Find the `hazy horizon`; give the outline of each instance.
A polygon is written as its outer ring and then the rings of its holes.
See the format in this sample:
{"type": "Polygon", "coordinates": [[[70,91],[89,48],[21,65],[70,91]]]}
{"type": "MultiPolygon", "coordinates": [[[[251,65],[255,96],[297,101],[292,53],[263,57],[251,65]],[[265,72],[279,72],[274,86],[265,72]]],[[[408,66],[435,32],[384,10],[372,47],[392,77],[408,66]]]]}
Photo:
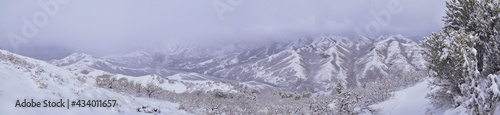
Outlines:
{"type": "Polygon", "coordinates": [[[318,0],[314,1],[286,0],[265,1],[261,0],[213,0],[203,1],[181,0],[162,0],[128,1],[110,0],[104,1],[90,0],[86,1],[66,0],[42,0],[38,1],[22,0],[11,1],[0,0],[0,34],[0,48],[28,55],[39,55],[44,52],[82,52],[96,55],[100,55],[129,52],[141,49],[152,49],[166,45],[181,44],[215,44],[238,43],[254,43],[297,39],[325,34],[344,36],[355,36],[359,35],[376,36],[387,34],[401,34],[409,36],[418,36],[427,35],[434,31],[439,31],[444,23],[440,20],[444,14],[445,6],[444,1],[424,0],[420,1],[410,0],[351,0],[318,0]]]}

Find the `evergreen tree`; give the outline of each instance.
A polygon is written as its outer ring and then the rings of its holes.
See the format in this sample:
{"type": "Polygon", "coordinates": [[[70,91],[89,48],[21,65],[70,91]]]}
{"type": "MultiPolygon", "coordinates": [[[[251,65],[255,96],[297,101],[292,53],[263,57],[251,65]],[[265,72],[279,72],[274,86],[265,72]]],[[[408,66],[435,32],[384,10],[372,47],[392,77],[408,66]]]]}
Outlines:
{"type": "Polygon", "coordinates": [[[467,109],[470,114],[493,114],[497,104],[500,100],[498,82],[497,78],[489,75],[500,70],[500,35],[498,31],[500,28],[500,0],[451,0],[446,2],[446,15],[443,20],[445,22],[445,26],[439,34],[434,33],[431,37],[425,38],[423,45],[428,48],[425,52],[429,65],[430,75],[433,79],[430,85],[438,86],[441,88],[429,95],[435,105],[439,107],[445,106],[449,104],[455,107],[462,106],[467,109]]]}
{"type": "Polygon", "coordinates": [[[457,30],[462,29],[473,34],[477,34],[480,40],[475,47],[478,51],[476,55],[477,60],[478,69],[483,77],[487,76],[487,75],[500,70],[499,63],[500,65],[500,53],[499,48],[498,34],[497,30],[500,28],[499,24],[500,20],[499,17],[500,9],[498,0],[451,0],[446,3],[446,15],[443,20],[445,23],[445,27],[442,29],[449,30],[457,30]]]}
{"type": "Polygon", "coordinates": [[[472,24],[471,22],[473,22],[472,13],[473,15],[476,8],[476,6],[475,8],[477,1],[475,0],[451,0],[446,2],[446,8],[447,8],[446,12],[446,16],[442,17],[444,18],[443,20],[445,23],[444,29],[447,30],[458,30],[463,28],[466,32],[470,32],[475,30],[476,26],[476,24],[472,24]]]}
{"type": "Polygon", "coordinates": [[[483,114],[482,108],[483,102],[484,104],[483,98],[481,84],[479,76],[479,72],[477,69],[477,61],[476,57],[477,53],[476,49],[473,47],[477,44],[478,38],[476,36],[472,36],[459,31],[459,33],[454,37],[457,43],[454,47],[456,52],[453,56],[458,58],[459,66],[455,67],[458,70],[462,70],[461,74],[465,79],[465,83],[461,84],[460,85],[463,96],[461,97],[457,97],[457,103],[462,103],[463,101],[465,107],[469,110],[471,114],[483,114]]]}
{"type": "Polygon", "coordinates": [[[500,29],[500,1],[496,0],[480,0],[477,4],[477,8],[474,15],[475,16],[474,23],[478,24],[476,31],[481,40],[480,45],[484,46],[485,51],[483,55],[484,64],[483,69],[482,76],[486,77],[488,75],[500,70],[500,53],[499,49],[500,41],[498,30],[500,29]]]}
{"type": "Polygon", "coordinates": [[[480,43],[478,43],[475,47],[478,51],[476,58],[478,59],[477,66],[478,64],[478,69],[479,71],[483,71],[483,67],[485,62],[483,61],[485,49],[483,44],[484,38],[485,40],[484,32],[478,31],[479,25],[476,20],[478,19],[477,11],[478,7],[478,0],[451,0],[446,2],[446,16],[444,16],[444,19],[445,25],[443,29],[448,30],[456,30],[463,29],[467,32],[469,32],[474,33],[472,34],[478,33],[480,39],[480,43]]]}
{"type": "Polygon", "coordinates": [[[424,53],[429,64],[428,65],[430,73],[429,74],[432,79],[431,84],[432,85],[441,87],[435,92],[431,93],[428,97],[434,100],[433,104],[437,107],[443,107],[448,106],[457,107],[461,105],[463,101],[463,98],[468,96],[464,90],[469,90],[472,83],[467,80],[476,79],[479,73],[477,70],[477,61],[475,57],[477,53],[474,47],[477,41],[477,37],[469,34],[463,30],[456,31],[454,30],[445,30],[438,33],[433,33],[432,36],[424,38],[423,44],[427,49],[424,53]]]}
{"type": "Polygon", "coordinates": [[[484,109],[483,107],[484,114],[494,115],[496,113],[494,113],[497,106],[497,103],[500,102],[500,88],[499,84],[498,75],[489,75],[487,81],[486,85],[484,101],[486,103],[483,103],[484,109]]]}
{"type": "Polygon", "coordinates": [[[337,84],[336,82],[336,87],[335,87],[333,92],[332,90],[332,95],[335,95],[340,94],[347,88],[346,83],[346,81],[344,80],[338,80],[337,84]]]}

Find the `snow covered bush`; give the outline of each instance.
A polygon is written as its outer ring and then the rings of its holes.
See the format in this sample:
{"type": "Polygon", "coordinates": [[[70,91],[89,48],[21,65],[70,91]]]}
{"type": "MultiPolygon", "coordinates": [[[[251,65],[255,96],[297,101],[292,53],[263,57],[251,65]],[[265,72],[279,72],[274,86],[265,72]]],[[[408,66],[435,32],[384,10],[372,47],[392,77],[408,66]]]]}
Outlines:
{"type": "Polygon", "coordinates": [[[164,90],[162,89],[158,86],[151,82],[149,82],[145,88],[144,88],[148,97],[150,98],[161,90],[164,90]]]}
{"type": "Polygon", "coordinates": [[[350,91],[351,90],[346,90],[334,96],[336,97],[334,101],[335,106],[334,110],[338,110],[339,115],[340,114],[347,115],[357,115],[362,113],[366,113],[373,114],[379,111],[379,110],[369,107],[372,103],[362,99],[365,98],[365,95],[360,95],[360,92],[350,91]]]}
{"type": "Polygon", "coordinates": [[[143,84],[128,80],[129,79],[123,78],[119,78],[115,77],[117,76],[104,74],[96,77],[96,85],[99,87],[109,89],[114,91],[126,93],[135,95],[136,96],[143,97],[141,96],[152,98],[160,98],[158,99],[164,98],[165,95],[171,95],[174,93],[161,88],[157,85],[151,82],[147,83],[148,84],[143,84]]]}
{"type": "Polygon", "coordinates": [[[22,59],[19,57],[12,55],[14,54],[8,53],[4,53],[0,52],[0,60],[8,62],[12,63],[11,64],[19,66],[18,69],[20,69],[20,67],[27,69],[32,69],[36,67],[37,67],[39,66],[34,64],[30,62],[29,62],[24,59],[22,59]]]}
{"type": "Polygon", "coordinates": [[[147,106],[142,106],[137,108],[137,112],[151,113],[158,114],[162,112],[158,109],[153,107],[147,106]]]}
{"type": "Polygon", "coordinates": [[[77,76],[76,79],[82,83],[86,83],[86,81],[87,77],[83,76],[77,76]]]}
{"type": "Polygon", "coordinates": [[[38,87],[38,88],[42,89],[46,89],[48,86],[48,84],[42,81],[44,79],[40,76],[36,75],[32,75],[31,79],[33,80],[38,87]]]}
{"type": "Polygon", "coordinates": [[[273,95],[277,95],[281,97],[283,99],[285,99],[290,98],[296,100],[300,100],[302,98],[307,98],[311,97],[311,93],[309,92],[303,92],[302,94],[297,92],[291,92],[283,91],[280,89],[276,90],[273,93],[273,95]]]}

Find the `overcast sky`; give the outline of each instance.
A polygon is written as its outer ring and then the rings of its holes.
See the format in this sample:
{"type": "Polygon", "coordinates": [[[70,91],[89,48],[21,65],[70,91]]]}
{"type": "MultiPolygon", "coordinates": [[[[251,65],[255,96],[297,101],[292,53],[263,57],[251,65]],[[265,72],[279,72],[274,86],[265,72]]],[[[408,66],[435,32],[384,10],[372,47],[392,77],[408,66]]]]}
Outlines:
{"type": "Polygon", "coordinates": [[[444,14],[445,6],[444,1],[440,0],[0,0],[0,47],[4,49],[21,51],[34,50],[40,47],[53,47],[68,48],[75,51],[100,55],[112,53],[123,53],[141,49],[153,48],[166,45],[192,43],[206,43],[210,44],[244,42],[257,42],[296,39],[323,34],[328,34],[348,36],[363,34],[371,36],[376,36],[384,34],[402,34],[410,36],[428,35],[431,31],[438,31],[442,26],[441,18],[444,14]],[[38,3],[52,2],[57,4],[47,7],[38,3]],[[24,42],[14,42],[19,40],[24,42]]]}

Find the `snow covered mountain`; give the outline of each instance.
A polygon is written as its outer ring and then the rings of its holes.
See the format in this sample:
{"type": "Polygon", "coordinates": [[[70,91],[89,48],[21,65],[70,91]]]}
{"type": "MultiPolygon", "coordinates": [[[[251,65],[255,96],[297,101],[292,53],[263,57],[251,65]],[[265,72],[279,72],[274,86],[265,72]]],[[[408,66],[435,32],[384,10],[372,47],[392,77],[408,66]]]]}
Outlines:
{"type": "Polygon", "coordinates": [[[37,60],[11,53],[0,49],[0,102],[0,108],[1,114],[9,115],[20,114],[92,114],[96,113],[105,114],[140,114],[136,110],[143,106],[155,108],[157,113],[170,114],[188,114],[185,112],[177,109],[180,104],[155,99],[130,96],[100,88],[95,87],[95,76],[89,75],[84,75],[60,68],[42,61],[37,60]],[[70,102],[65,100],[90,100],[88,99],[101,100],[116,100],[116,106],[112,107],[68,107],[70,102]],[[14,106],[19,102],[24,102],[24,99],[29,100],[25,102],[44,102],[38,107],[28,107],[29,109],[18,106],[14,106]],[[43,107],[46,100],[59,102],[62,98],[65,107],[43,107]]]}
{"type": "Polygon", "coordinates": [[[157,74],[163,76],[169,76],[178,73],[189,73],[193,72],[202,75],[242,82],[255,82],[269,85],[275,87],[292,90],[305,91],[324,91],[334,87],[335,82],[341,81],[346,82],[348,86],[358,87],[365,82],[383,76],[390,76],[394,77],[405,72],[423,70],[425,62],[419,52],[422,50],[419,44],[402,35],[386,35],[374,38],[362,37],[358,37],[350,38],[338,36],[328,36],[324,35],[315,38],[301,39],[294,41],[278,43],[274,43],[267,45],[257,46],[237,44],[232,44],[220,46],[183,46],[167,47],[160,50],[149,52],[140,51],[122,55],[112,55],[99,58],[83,54],[74,54],[60,60],[51,61],[52,64],[63,67],[76,69],[81,68],[91,68],[117,74],[121,74],[133,76],[140,76],[152,74],[157,74]]]}
{"type": "MultiPolygon", "coordinates": [[[[28,110],[13,106],[16,100],[29,99],[41,100],[76,99],[117,99],[120,106],[109,108],[71,108],[62,112],[68,114],[81,113],[136,114],[143,107],[151,107],[160,111],[164,114],[189,114],[182,110],[179,104],[159,99],[138,96],[127,92],[99,86],[100,79],[112,78],[117,83],[122,83],[123,79],[129,82],[140,83],[144,88],[148,84],[152,84],[164,91],[172,92],[180,95],[193,94],[197,91],[213,92],[244,93],[238,88],[242,83],[250,88],[262,90],[281,88],[296,91],[325,91],[336,86],[336,82],[345,81],[353,87],[381,76],[398,77],[397,74],[425,69],[424,66],[425,62],[419,52],[421,48],[417,43],[400,35],[388,35],[375,38],[360,37],[352,38],[333,36],[323,36],[313,39],[305,39],[284,43],[275,43],[268,46],[257,47],[253,46],[223,46],[234,48],[230,49],[207,47],[179,47],[152,52],[134,52],[129,54],[98,57],[85,54],[73,54],[61,60],[54,60],[48,63],[0,50],[0,77],[1,81],[0,98],[2,102],[12,102],[0,104],[0,111],[8,111],[4,114],[46,114],[61,108],[37,108],[28,110]]],[[[427,108],[432,108],[425,96],[431,90],[427,86],[427,80],[412,87],[394,93],[394,97],[381,103],[373,105],[370,107],[381,109],[380,114],[396,114],[411,111],[417,114],[427,113],[427,108]]],[[[437,114],[464,114],[463,108],[444,110],[432,110],[437,114]]]]}

